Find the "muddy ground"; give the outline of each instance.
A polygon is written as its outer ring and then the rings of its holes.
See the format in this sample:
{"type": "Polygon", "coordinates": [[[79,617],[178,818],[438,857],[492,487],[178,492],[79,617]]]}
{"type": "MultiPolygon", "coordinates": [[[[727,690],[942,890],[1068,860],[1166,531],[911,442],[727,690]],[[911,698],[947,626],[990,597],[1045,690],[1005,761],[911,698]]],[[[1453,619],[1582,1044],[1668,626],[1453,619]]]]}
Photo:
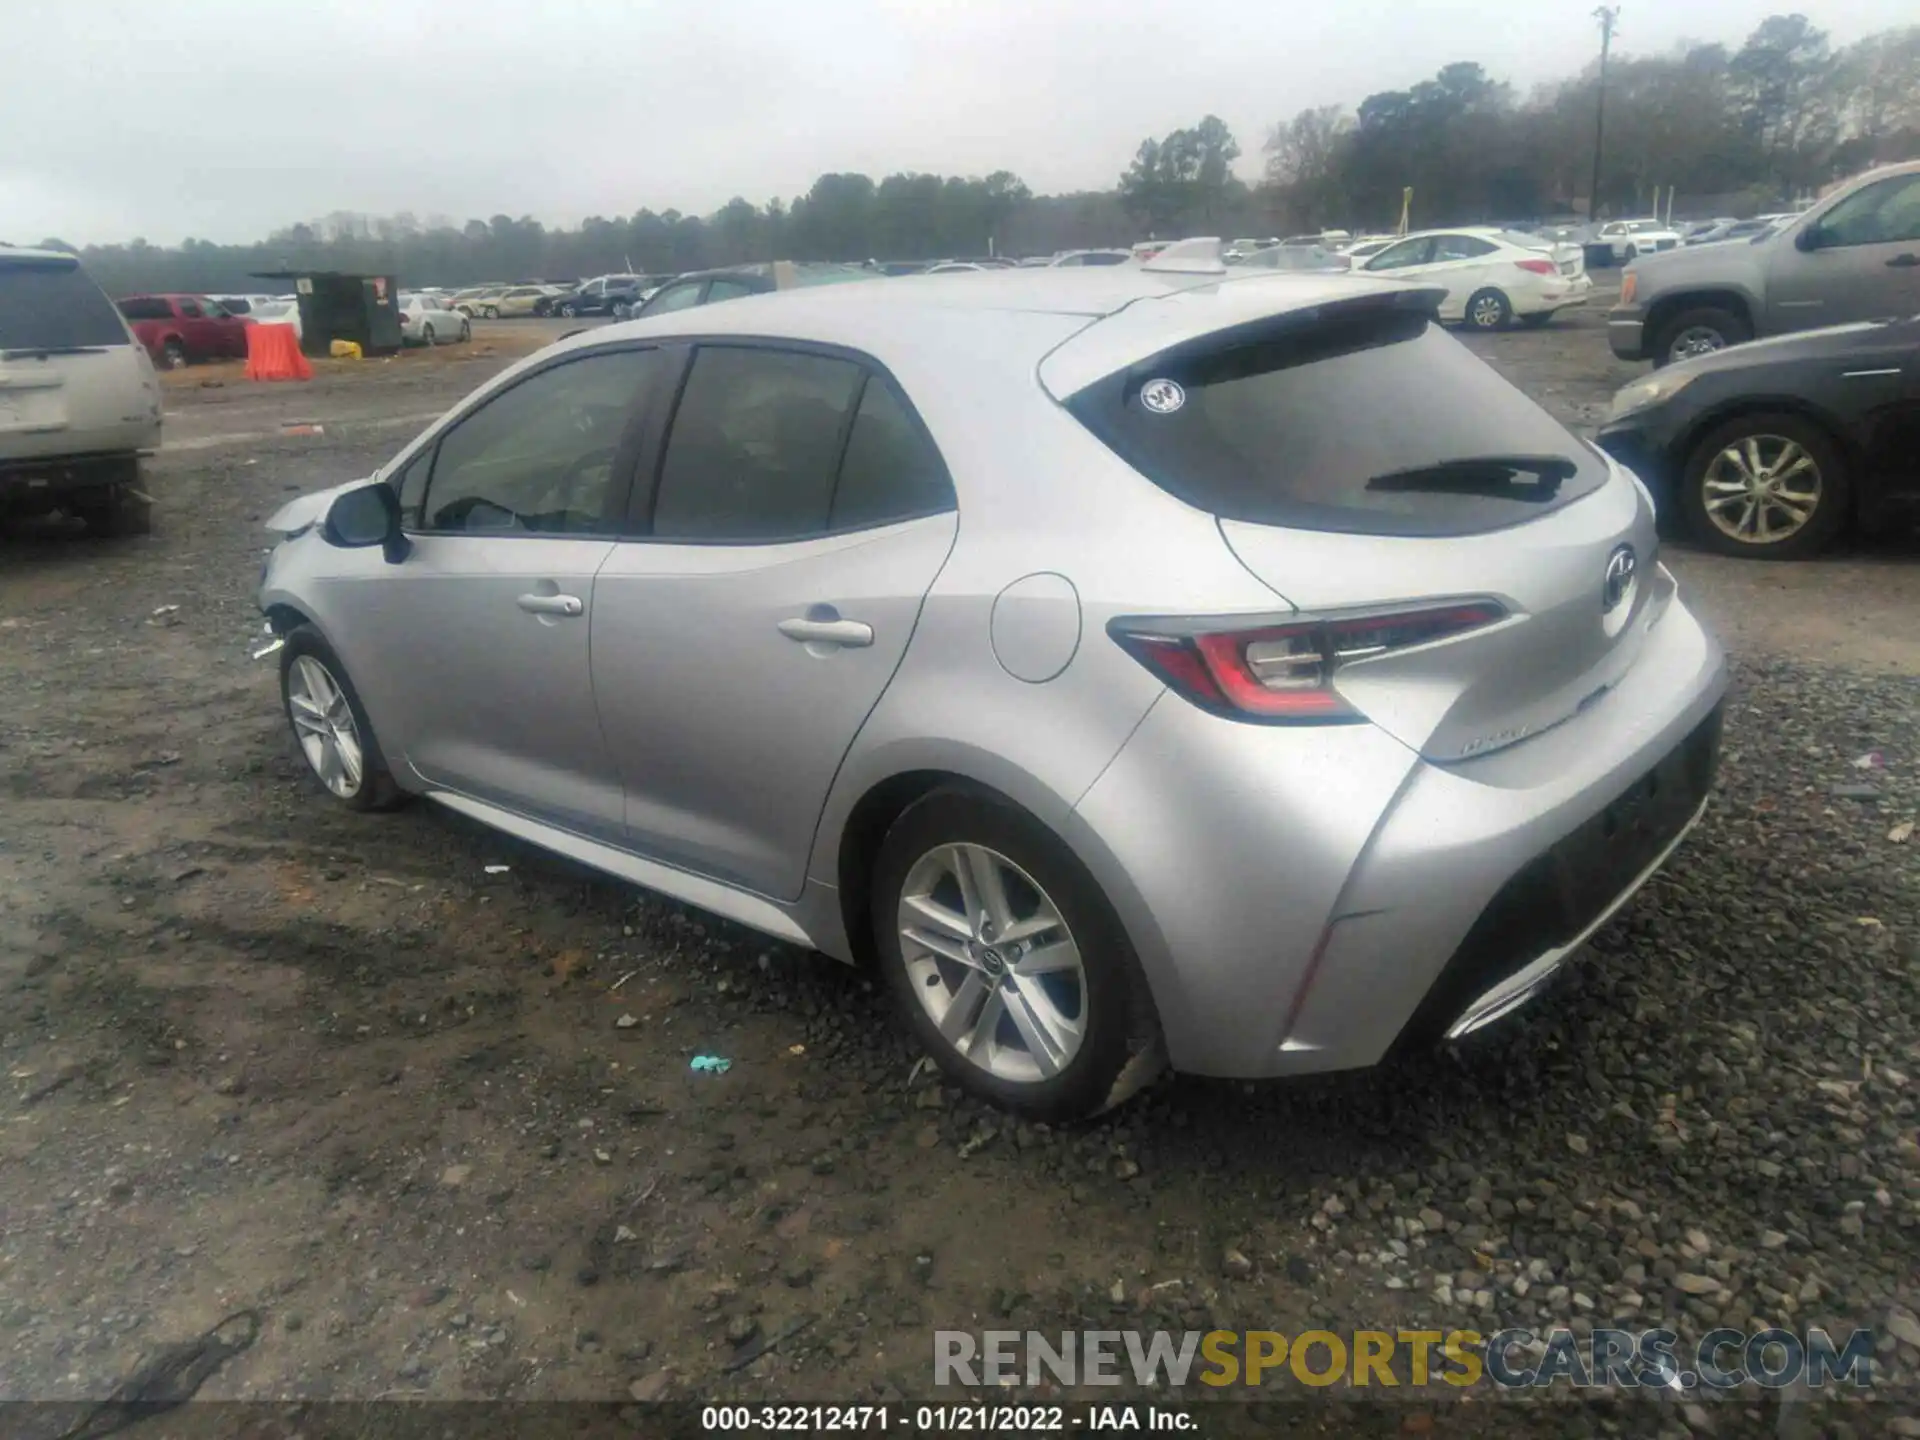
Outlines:
{"type": "MultiPolygon", "coordinates": [[[[933,1328],[1312,1327],[1606,1323],[1874,1325],[1889,1367],[1915,1362],[1920,1190],[1916,844],[1892,840],[1920,802],[1920,546],[1895,536],[1799,566],[1736,564],[1672,547],[1666,558],[1737,657],[1723,798],[1674,866],[1597,939],[1597,962],[1482,1044],[1371,1074],[1256,1087],[1170,1080],[1104,1122],[1064,1132],[1012,1124],[936,1085],[862,975],[548,858],[427,805],[369,818],[327,804],[291,748],[252,600],[269,514],[286,496],[366,472],[520,348],[531,330],[485,326],[471,352],[328,367],[310,386],[253,388],[227,371],[171,378],[153,537],[119,544],[36,528],[0,540],[0,1399],[100,1397],[154,1352],[246,1307],[263,1317],[260,1340],[205,1381],[202,1397],[513,1399],[928,1397],[933,1328]],[[727,1074],[692,1073],[694,1053],[728,1057],[727,1074]]],[[[1596,314],[1471,343],[1564,418],[1590,428],[1624,378],[1596,314]]],[[[1587,1417],[1614,1434],[1732,1425],[1759,1411],[1666,1407],[1644,1423],[1587,1417]]],[[[1847,1412],[1858,1434],[1898,1425],[1886,1406],[1847,1412]]]]}

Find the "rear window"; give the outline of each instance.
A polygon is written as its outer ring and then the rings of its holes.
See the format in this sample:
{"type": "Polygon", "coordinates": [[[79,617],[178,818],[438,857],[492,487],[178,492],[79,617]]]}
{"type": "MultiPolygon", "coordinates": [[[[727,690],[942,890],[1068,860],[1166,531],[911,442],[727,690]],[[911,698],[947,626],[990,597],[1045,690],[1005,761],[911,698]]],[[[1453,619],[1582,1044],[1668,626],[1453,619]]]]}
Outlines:
{"type": "Polygon", "coordinates": [[[1173,351],[1093,384],[1068,400],[1070,412],[1152,482],[1189,504],[1226,519],[1335,532],[1430,536],[1478,533],[1535,518],[1597,489],[1609,473],[1600,457],[1423,314],[1372,312],[1234,337],[1173,351]]]}
{"type": "Polygon", "coordinates": [[[128,332],[110,301],[76,263],[9,259],[0,261],[0,351],[40,351],[127,345],[128,332]]]}

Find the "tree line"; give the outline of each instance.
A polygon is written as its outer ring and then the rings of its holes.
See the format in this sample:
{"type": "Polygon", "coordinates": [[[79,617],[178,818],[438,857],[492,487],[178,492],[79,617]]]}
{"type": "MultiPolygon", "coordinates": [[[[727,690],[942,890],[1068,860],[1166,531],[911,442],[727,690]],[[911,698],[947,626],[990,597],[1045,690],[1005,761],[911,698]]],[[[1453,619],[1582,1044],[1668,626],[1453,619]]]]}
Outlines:
{"type": "Polygon", "coordinates": [[[803,196],[758,204],[738,196],[708,216],[642,209],[627,218],[590,217],[576,229],[550,228],[531,218],[373,217],[343,212],[287,227],[254,244],[102,245],[79,250],[109,291],[254,291],[259,271],[303,268],[396,273],[405,284],[461,285],[494,280],[571,279],[620,270],[660,274],[774,258],[847,261],[1038,253],[1183,234],[1268,235],[1318,228],[1391,229],[1411,186],[1414,225],[1647,212],[1665,186],[1677,188],[1676,214],[1751,213],[1790,202],[1870,163],[1920,156],[1920,25],[1879,33],[1840,49],[1802,14],[1767,17],[1738,47],[1697,43],[1662,56],[1615,56],[1607,70],[1606,141],[1596,206],[1588,206],[1600,66],[1521,95],[1473,62],[1450,63],[1413,87],[1370,94],[1355,107],[1314,106],[1273,127],[1264,142],[1264,176],[1250,186],[1233,173],[1241,145],[1218,116],[1143,142],[1112,190],[1038,197],[1010,170],[984,176],[822,174],[803,196]]]}

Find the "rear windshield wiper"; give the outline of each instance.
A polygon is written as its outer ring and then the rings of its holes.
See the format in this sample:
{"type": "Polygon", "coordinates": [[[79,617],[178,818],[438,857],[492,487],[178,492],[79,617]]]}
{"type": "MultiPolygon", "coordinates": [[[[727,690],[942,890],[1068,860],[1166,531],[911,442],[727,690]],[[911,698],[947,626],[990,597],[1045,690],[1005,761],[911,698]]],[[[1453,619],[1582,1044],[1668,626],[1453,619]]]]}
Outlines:
{"type": "Polygon", "coordinates": [[[1551,500],[1562,483],[1578,474],[1578,465],[1567,457],[1544,455],[1490,455],[1447,460],[1373,477],[1367,483],[1368,491],[1444,493],[1539,502],[1551,500]]]}
{"type": "Polygon", "coordinates": [[[11,360],[30,357],[41,358],[62,355],[87,354],[101,354],[109,352],[107,346],[63,345],[62,346],[14,347],[0,349],[0,360],[11,360]]]}

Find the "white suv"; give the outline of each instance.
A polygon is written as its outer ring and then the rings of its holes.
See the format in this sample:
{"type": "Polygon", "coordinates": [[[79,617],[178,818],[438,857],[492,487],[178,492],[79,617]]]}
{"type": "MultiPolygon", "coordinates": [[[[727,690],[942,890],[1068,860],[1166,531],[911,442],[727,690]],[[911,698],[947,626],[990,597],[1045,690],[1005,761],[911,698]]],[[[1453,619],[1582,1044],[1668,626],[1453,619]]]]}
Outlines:
{"type": "Polygon", "coordinates": [[[140,457],[158,448],[161,424],[161,394],[151,361],[117,310],[71,254],[0,246],[0,515],[37,515],[58,509],[83,519],[96,534],[144,534],[150,527],[150,502],[140,485],[140,457]]]}

